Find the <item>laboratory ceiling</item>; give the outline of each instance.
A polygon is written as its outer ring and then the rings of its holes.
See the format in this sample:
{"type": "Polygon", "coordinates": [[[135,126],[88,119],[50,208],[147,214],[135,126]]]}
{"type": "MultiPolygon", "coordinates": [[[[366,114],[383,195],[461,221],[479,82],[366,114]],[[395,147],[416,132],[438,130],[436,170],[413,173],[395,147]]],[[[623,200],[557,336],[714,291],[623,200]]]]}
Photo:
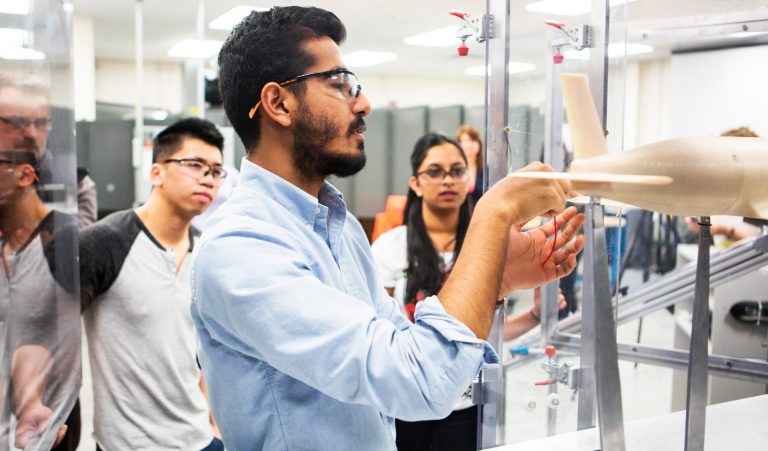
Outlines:
{"type": "MultiPolygon", "coordinates": [[[[297,5],[321,7],[335,12],[348,27],[348,39],[342,50],[345,54],[359,50],[391,52],[397,54],[396,60],[355,70],[368,73],[428,75],[450,77],[465,77],[465,68],[484,64],[483,47],[475,42],[468,41],[469,57],[457,57],[455,45],[432,47],[405,45],[404,38],[441,28],[462,25],[460,20],[448,14],[449,10],[462,10],[479,16],[485,11],[485,0],[306,0],[299,2],[288,0],[203,0],[205,23],[204,38],[212,40],[224,40],[229,32],[209,28],[208,23],[237,5],[261,7],[297,5]]],[[[726,38],[722,24],[729,23],[749,31],[765,28],[768,21],[768,0],[636,0],[612,9],[611,41],[623,41],[653,45],[653,51],[636,58],[661,58],[674,49],[764,42],[768,42],[768,34],[738,38],[726,38]]],[[[195,38],[199,0],[142,0],[145,60],[158,61],[179,60],[168,56],[167,51],[184,38],[195,38]]],[[[134,56],[134,21],[136,0],[74,0],[74,15],[93,18],[96,58],[132,60],[134,56]]],[[[589,13],[571,16],[554,13],[531,12],[525,7],[536,0],[510,0],[511,20],[510,58],[514,61],[534,64],[540,71],[550,42],[559,32],[545,25],[543,21],[550,19],[574,25],[591,22],[589,13]]],[[[588,0],[565,0],[565,4],[588,3],[588,0]]]]}

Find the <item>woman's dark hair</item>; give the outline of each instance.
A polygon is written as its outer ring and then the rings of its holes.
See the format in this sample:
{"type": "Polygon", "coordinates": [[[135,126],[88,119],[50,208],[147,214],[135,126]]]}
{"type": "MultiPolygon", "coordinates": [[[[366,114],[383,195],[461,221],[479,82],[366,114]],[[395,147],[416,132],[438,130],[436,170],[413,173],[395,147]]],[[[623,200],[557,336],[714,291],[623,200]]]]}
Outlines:
{"type": "MultiPolygon", "coordinates": [[[[407,279],[405,290],[405,303],[415,303],[419,291],[426,297],[437,293],[443,284],[447,273],[452,268],[445,268],[443,260],[434,247],[428,235],[422,214],[422,200],[413,190],[409,188],[404,214],[404,222],[407,226],[407,256],[408,260],[407,279]]],[[[454,145],[466,163],[467,159],[463,151],[457,142],[442,134],[430,132],[420,138],[415,144],[411,157],[412,175],[416,175],[421,164],[431,148],[445,143],[454,145]]],[[[461,205],[455,242],[453,259],[454,263],[459,255],[470,220],[472,212],[472,202],[469,195],[461,205]]]]}
{"type": "MultiPolygon", "coordinates": [[[[269,82],[281,82],[302,74],[315,63],[313,56],[302,50],[306,40],[328,36],[339,46],[346,38],[346,29],[336,15],[321,8],[290,6],[286,7],[274,7],[268,11],[260,12],[254,11],[233,29],[219,53],[219,86],[226,115],[245,146],[248,153],[257,145],[260,137],[259,109],[251,120],[248,115],[249,111],[260,99],[262,89],[269,82]]],[[[285,87],[298,95],[303,95],[305,88],[304,83],[293,83],[285,87]]]]}

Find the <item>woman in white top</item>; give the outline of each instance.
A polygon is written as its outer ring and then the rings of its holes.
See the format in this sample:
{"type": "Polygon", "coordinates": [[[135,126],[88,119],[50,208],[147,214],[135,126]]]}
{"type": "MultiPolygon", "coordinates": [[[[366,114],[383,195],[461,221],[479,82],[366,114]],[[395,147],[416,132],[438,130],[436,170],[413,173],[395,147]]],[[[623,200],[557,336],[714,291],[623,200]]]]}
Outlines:
{"type": "MultiPolygon", "coordinates": [[[[409,190],[404,215],[404,224],[381,235],[372,245],[373,256],[379,273],[388,292],[402,302],[409,319],[413,320],[413,313],[418,302],[438,292],[461,249],[472,212],[472,202],[467,195],[469,178],[467,159],[460,146],[454,140],[437,133],[428,133],[417,141],[411,155],[412,175],[409,180],[409,190]]],[[[396,420],[398,451],[437,449],[442,450],[475,450],[477,433],[477,406],[473,406],[468,397],[461,397],[452,414],[441,420],[410,422],[396,420]]],[[[540,315],[540,306],[538,300],[533,309],[524,314],[508,319],[505,325],[504,338],[510,340],[536,326],[540,315]]],[[[561,306],[565,305],[561,296],[561,306]]]]}

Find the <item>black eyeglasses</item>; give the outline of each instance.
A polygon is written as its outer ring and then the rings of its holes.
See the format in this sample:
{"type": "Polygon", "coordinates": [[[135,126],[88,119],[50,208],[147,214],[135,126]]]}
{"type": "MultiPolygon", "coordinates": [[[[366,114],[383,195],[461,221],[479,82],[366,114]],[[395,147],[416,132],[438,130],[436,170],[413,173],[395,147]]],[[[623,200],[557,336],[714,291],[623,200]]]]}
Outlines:
{"type": "MultiPolygon", "coordinates": [[[[289,84],[317,77],[326,79],[326,86],[330,87],[342,100],[350,100],[358,97],[361,91],[361,86],[355,74],[347,69],[335,69],[327,71],[303,74],[278,83],[281,87],[289,84]]],[[[260,99],[249,112],[249,118],[252,119],[261,103],[260,99]]]]}
{"type": "Polygon", "coordinates": [[[5,116],[7,117],[0,116],[0,121],[5,123],[20,130],[26,130],[31,124],[38,130],[45,130],[49,129],[51,121],[47,118],[41,118],[31,119],[19,116],[5,116]]]}
{"type": "Polygon", "coordinates": [[[448,171],[438,167],[429,168],[425,170],[416,173],[417,177],[422,175],[426,176],[427,181],[436,183],[444,180],[446,176],[450,175],[453,180],[460,181],[464,181],[468,175],[468,167],[464,166],[461,166],[452,168],[448,171]]]}
{"type": "Polygon", "coordinates": [[[201,178],[211,174],[216,181],[226,177],[227,173],[224,169],[217,165],[213,165],[196,159],[166,159],[161,163],[177,163],[180,165],[180,169],[185,173],[197,178],[201,178]]]}

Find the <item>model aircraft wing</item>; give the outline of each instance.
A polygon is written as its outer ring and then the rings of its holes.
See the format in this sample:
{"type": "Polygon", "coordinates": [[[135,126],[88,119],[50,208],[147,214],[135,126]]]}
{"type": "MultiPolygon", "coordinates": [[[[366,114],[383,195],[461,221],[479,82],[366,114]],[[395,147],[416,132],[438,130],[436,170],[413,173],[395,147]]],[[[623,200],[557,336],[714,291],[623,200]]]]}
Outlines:
{"type": "Polygon", "coordinates": [[[522,171],[508,174],[513,177],[524,178],[547,179],[568,180],[576,182],[593,183],[621,183],[645,185],[667,185],[672,183],[673,179],[667,176],[651,175],[619,174],[595,172],[571,173],[557,172],[522,171]]]}

